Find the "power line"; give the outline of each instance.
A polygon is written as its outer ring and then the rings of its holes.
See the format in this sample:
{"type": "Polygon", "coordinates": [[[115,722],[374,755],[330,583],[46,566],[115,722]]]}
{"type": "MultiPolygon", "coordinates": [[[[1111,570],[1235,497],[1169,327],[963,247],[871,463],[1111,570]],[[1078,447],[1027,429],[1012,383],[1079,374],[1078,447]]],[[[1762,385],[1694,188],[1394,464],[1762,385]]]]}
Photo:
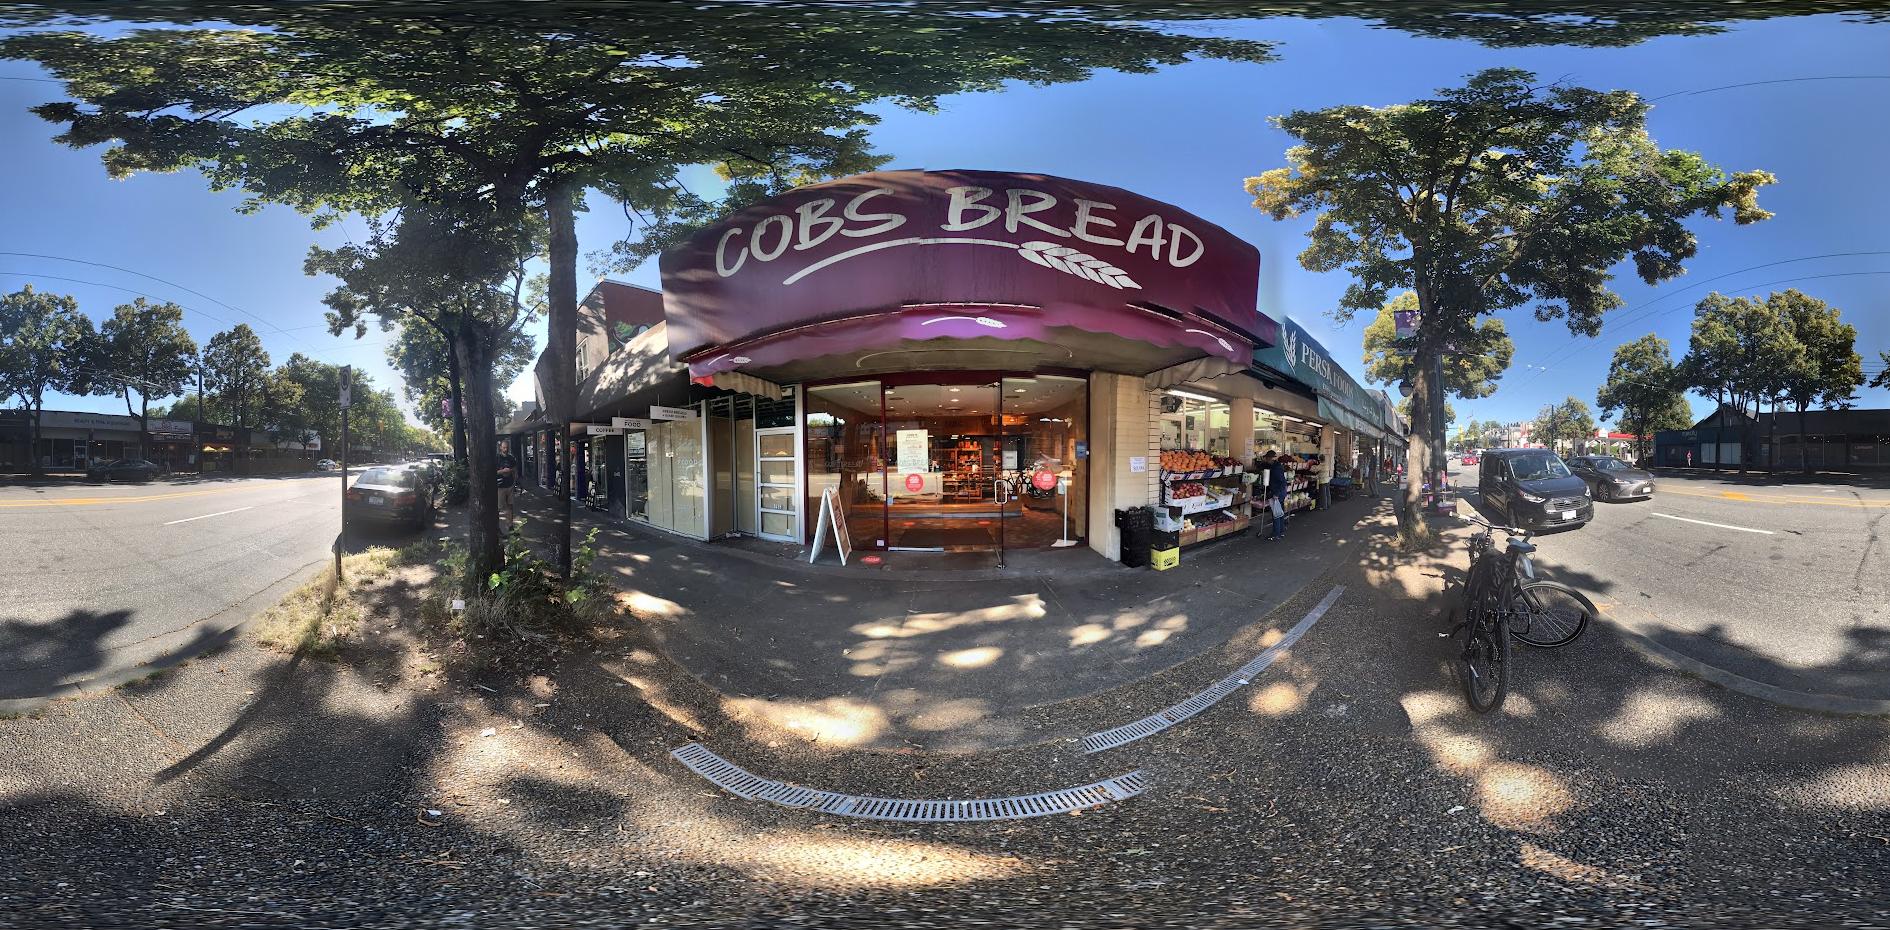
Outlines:
{"type": "MultiPolygon", "coordinates": [[[[1890,252],[1874,253],[1841,253],[1775,262],[1755,266],[1704,280],[1645,302],[1627,313],[1642,310],[1657,302],[1726,277],[1780,264],[1838,255],[1859,254],[1890,254],[1890,252]]],[[[1568,342],[1540,357],[1541,362],[1559,364],[1600,345],[1598,341],[1573,336],[1568,342]]],[[[1738,290],[1752,290],[1803,281],[1840,277],[1880,275],[1890,274],[1890,271],[1858,271],[1802,276],[1743,286],[1738,290]]],[[[1625,326],[1686,308],[1676,307],[1649,314],[1621,319],[1615,322],[1625,326]]],[[[1547,364],[1533,365],[1538,371],[1516,387],[1521,389],[1550,368],[1547,364]]]]}
{"type": "Polygon", "coordinates": [[[1828,75],[1773,79],[1743,82],[1693,90],[1677,91],[1645,99],[1655,101],[1683,95],[1696,96],[1726,90],[1765,85],[1819,81],[1858,80],[1890,80],[1890,75],[1828,75]]]}
{"type": "Polygon", "coordinates": [[[0,251],[0,256],[9,256],[35,258],[81,264],[113,270],[147,279],[205,299],[227,309],[243,314],[269,326],[278,332],[286,335],[289,331],[284,329],[278,324],[259,315],[196,290],[156,276],[113,264],[48,254],[0,251]]]}
{"type": "MultiPolygon", "coordinates": [[[[194,307],[119,285],[60,276],[21,272],[0,271],[0,276],[15,276],[41,280],[60,281],[115,290],[141,297],[171,303],[188,312],[193,313],[225,326],[235,325],[229,321],[194,307]]],[[[309,346],[310,354],[318,356],[339,351],[346,351],[369,346],[384,346],[393,341],[391,337],[374,343],[357,343],[353,345],[319,349],[309,346]]]]}

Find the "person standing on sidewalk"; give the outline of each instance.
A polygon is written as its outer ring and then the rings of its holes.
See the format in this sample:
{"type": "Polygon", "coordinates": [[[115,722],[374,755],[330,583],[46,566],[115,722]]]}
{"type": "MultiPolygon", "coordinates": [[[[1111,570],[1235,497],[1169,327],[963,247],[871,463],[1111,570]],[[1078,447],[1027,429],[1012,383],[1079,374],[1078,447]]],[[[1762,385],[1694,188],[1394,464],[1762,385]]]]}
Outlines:
{"type": "Polygon", "coordinates": [[[1277,508],[1272,517],[1272,532],[1266,539],[1272,540],[1283,537],[1285,526],[1285,499],[1287,483],[1286,472],[1286,463],[1289,457],[1280,455],[1270,449],[1261,460],[1266,476],[1266,496],[1269,510],[1277,508]]]}
{"type": "Polygon", "coordinates": [[[509,454],[501,453],[498,457],[498,466],[496,470],[498,493],[498,506],[508,524],[516,520],[515,490],[517,463],[509,454]]]}

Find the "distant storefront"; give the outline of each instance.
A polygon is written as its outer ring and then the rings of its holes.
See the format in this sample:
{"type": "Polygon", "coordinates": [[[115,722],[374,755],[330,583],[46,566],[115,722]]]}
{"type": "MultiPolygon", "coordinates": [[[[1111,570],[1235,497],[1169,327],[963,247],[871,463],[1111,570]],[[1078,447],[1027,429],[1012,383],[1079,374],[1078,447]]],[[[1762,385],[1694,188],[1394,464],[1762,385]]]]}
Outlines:
{"type": "Polygon", "coordinates": [[[31,442],[31,413],[24,410],[0,410],[0,472],[22,472],[30,469],[32,457],[31,442]]]}
{"type": "Polygon", "coordinates": [[[1689,429],[1656,432],[1653,462],[1659,466],[1674,468],[1776,468],[1789,470],[1870,471],[1890,470],[1890,409],[1807,411],[1802,426],[1796,412],[1763,413],[1751,418],[1728,408],[1712,413],[1689,429]]]}
{"type": "Polygon", "coordinates": [[[197,470],[198,453],[194,425],[192,421],[151,419],[147,425],[145,458],[177,472],[197,470]]]}
{"type": "Polygon", "coordinates": [[[117,459],[142,457],[144,450],[143,434],[138,418],[126,415],[63,411],[42,411],[40,419],[39,442],[36,454],[43,468],[82,470],[92,465],[117,459]]]}

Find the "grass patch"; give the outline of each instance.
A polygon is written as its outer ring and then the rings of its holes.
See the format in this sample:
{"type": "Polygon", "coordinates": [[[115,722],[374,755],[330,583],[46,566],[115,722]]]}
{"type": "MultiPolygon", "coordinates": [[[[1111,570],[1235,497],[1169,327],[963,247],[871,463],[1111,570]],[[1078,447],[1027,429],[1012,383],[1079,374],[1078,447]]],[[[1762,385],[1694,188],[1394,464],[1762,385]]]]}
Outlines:
{"type": "Polygon", "coordinates": [[[341,646],[357,635],[368,610],[363,594],[367,589],[402,566],[429,560],[432,544],[422,541],[398,548],[378,546],[342,558],[345,582],[337,580],[332,563],[327,564],[319,575],[290,593],[283,601],[265,611],[254,624],[256,639],[264,645],[288,653],[301,652],[316,658],[332,658],[341,646]]]}

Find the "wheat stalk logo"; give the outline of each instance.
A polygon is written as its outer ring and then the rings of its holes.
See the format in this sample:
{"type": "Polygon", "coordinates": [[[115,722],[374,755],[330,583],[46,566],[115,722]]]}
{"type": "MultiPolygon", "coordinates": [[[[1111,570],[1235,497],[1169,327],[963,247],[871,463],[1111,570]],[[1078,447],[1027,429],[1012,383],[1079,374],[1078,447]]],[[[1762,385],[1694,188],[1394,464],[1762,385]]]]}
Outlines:
{"type": "Polygon", "coordinates": [[[1038,240],[1023,243],[1018,249],[1018,254],[1028,261],[1118,289],[1141,287],[1122,270],[1101,259],[1053,242],[1038,240]]]}

